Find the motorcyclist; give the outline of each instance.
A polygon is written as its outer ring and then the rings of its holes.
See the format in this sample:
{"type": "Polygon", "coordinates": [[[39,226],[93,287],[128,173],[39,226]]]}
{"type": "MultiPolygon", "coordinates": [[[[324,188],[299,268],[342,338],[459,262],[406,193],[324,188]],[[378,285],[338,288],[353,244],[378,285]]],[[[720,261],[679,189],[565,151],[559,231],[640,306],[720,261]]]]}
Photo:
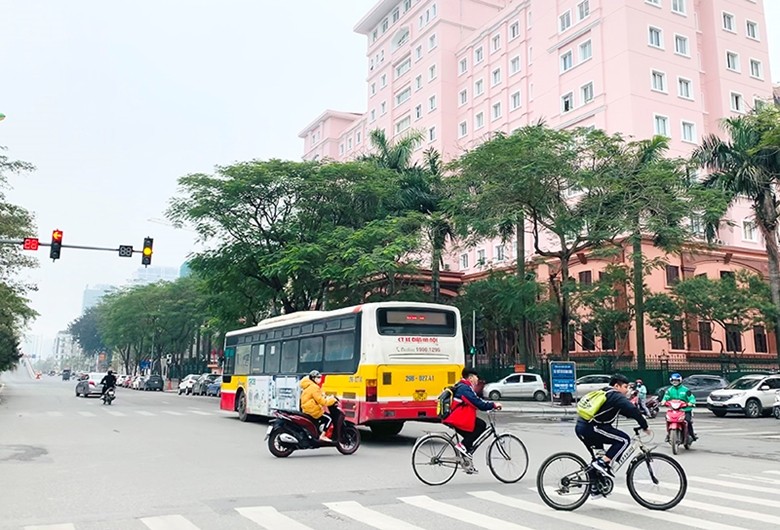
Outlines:
{"type": "Polygon", "coordinates": [[[636,385],[638,408],[648,417],[652,416],[651,415],[646,403],[647,397],[647,389],[644,384],[642,379],[636,379],[636,385]]]}
{"type": "Polygon", "coordinates": [[[301,399],[301,409],[303,413],[314,419],[318,426],[320,433],[319,440],[327,442],[333,441],[325,434],[332,420],[329,414],[325,413],[325,407],[335,404],[337,400],[335,396],[325,396],[320,387],[322,379],[322,375],[318,370],[313,370],[301,380],[300,385],[302,390],[301,399]]]}
{"type": "MultiPolygon", "coordinates": [[[[670,377],[670,382],[671,386],[666,390],[660,404],[665,406],[669,400],[680,400],[688,403],[688,406],[684,407],[685,417],[688,427],[688,431],[691,437],[694,441],[699,439],[694,433],[692,415],[693,407],[696,402],[696,398],[690,390],[682,384],[682,376],[678,373],[673,373],[670,377]]],[[[668,432],[667,437],[666,441],[668,441],[668,432]]]]}
{"type": "Polygon", "coordinates": [[[103,385],[101,393],[101,396],[105,395],[105,394],[109,388],[115,388],[117,379],[114,374],[112,369],[108,369],[106,375],[101,379],[100,384],[103,385]]]}

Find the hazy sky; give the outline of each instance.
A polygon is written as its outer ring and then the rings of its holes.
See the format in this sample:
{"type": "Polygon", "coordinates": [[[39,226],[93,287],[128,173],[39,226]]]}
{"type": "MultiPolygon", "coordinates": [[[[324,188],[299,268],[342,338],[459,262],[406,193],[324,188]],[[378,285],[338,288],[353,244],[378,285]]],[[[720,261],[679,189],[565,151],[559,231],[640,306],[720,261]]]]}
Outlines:
{"type": "MultiPolygon", "coordinates": [[[[47,242],[54,227],[64,231],[64,243],[113,247],[127,243],[139,250],[146,235],[155,237],[153,265],[179,267],[194,247],[194,234],[148,220],[161,219],[170,197],[175,194],[177,177],[193,172],[210,172],[215,165],[256,158],[300,159],[303,144],[296,134],[327,108],[359,112],[366,111],[365,37],[353,33],[354,24],[377,2],[373,0],[6,0],[0,0],[0,111],[8,116],[0,125],[0,144],[9,147],[8,156],[34,163],[38,171],[23,178],[11,177],[9,199],[35,213],[39,236],[47,242]]],[[[80,314],[84,287],[92,284],[123,284],[140,266],[140,256],[120,258],[115,253],[64,249],[60,260],[53,263],[43,247],[38,253],[41,266],[28,275],[40,288],[32,297],[33,306],[40,314],[30,333],[52,336],[80,314]]],[[[765,0],[773,80],[780,81],[780,0],[765,0]]]]}

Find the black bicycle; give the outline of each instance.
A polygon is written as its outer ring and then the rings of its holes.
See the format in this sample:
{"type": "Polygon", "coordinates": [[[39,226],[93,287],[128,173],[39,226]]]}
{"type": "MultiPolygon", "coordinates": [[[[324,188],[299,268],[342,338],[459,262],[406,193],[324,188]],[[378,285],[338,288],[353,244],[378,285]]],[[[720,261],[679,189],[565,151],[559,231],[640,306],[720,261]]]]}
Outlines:
{"type": "MultiPolygon", "coordinates": [[[[446,483],[453,478],[459,466],[467,470],[472,463],[455,448],[459,441],[457,433],[453,429],[453,434],[437,433],[430,433],[418,439],[412,453],[412,467],[417,478],[427,485],[438,486],[446,483]]],[[[499,480],[505,483],[517,483],[527,472],[529,461],[527,451],[522,441],[512,433],[497,433],[493,411],[488,411],[488,427],[476,440],[473,447],[474,451],[489,438],[493,439],[487,450],[487,464],[492,474],[499,480]]]]}
{"type": "MultiPolygon", "coordinates": [[[[639,437],[640,428],[634,428],[634,435],[629,446],[619,459],[612,462],[612,470],[615,474],[623,464],[631,459],[626,472],[627,487],[634,500],[644,507],[653,510],[668,510],[681,502],[687,492],[687,477],[681,465],[669,455],[652,452],[653,447],[647,447],[639,437]],[[638,455],[630,459],[638,451],[638,455]]],[[[577,454],[566,452],[552,455],[541,464],[537,476],[537,487],[539,495],[548,506],[557,510],[573,510],[581,506],[593,491],[605,496],[612,492],[614,485],[613,479],[602,474],[577,454]]],[[[596,458],[593,447],[588,447],[592,459],[596,458]]]]}

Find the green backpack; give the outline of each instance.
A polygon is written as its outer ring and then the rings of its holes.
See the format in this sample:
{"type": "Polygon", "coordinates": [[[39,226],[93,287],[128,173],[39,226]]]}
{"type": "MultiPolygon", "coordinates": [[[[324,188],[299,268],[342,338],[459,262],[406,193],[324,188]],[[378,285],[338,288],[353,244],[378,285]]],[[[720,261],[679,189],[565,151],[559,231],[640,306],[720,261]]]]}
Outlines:
{"type": "Polygon", "coordinates": [[[604,390],[593,390],[578,400],[577,405],[577,414],[583,419],[587,421],[591,421],[599,411],[607,399],[607,392],[604,390]]]}

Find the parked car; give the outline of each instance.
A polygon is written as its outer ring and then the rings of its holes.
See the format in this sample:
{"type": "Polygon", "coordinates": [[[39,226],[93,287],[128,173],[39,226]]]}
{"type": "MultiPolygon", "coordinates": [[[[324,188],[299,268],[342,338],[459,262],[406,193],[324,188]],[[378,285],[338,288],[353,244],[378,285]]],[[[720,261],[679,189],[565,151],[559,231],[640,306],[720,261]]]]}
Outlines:
{"type": "Polygon", "coordinates": [[[496,400],[507,397],[526,398],[532,398],[538,401],[545,401],[548,397],[547,388],[540,375],[536,374],[522,373],[513,373],[494,383],[489,383],[484,386],[483,390],[483,394],[491,400],[496,400]]]}
{"type": "Polygon", "coordinates": [[[133,379],[132,385],[131,383],[131,388],[136,390],[143,389],[146,377],[147,376],[139,375],[133,379]]]}
{"type": "Polygon", "coordinates": [[[221,377],[219,374],[207,373],[208,374],[203,374],[198,377],[193,384],[192,389],[192,395],[205,395],[207,385],[212,382],[221,377]]]}
{"type": "Polygon", "coordinates": [[[154,391],[164,391],[164,381],[162,377],[156,373],[152,375],[148,376],[144,383],[143,389],[147,391],[151,390],[154,391]]]}
{"type": "Polygon", "coordinates": [[[754,374],[741,377],[730,384],[727,388],[713,391],[707,399],[707,407],[718,417],[723,417],[730,412],[742,413],[746,416],[752,418],[771,413],[775,403],[776,390],[780,390],[780,375],[771,375],[754,374]]]}
{"type": "Polygon", "coordinates": [[[575,382],[575,393],[574,398],[578,399],[593,391],[602,389],[608,385],[612,375],[602,374],[594,374],[580,377],[575,382]]]}
{"type": "Polygon", "coordinates": [[[200,375],[198,374],[189,374],[181,380],[178,386],[178,394],[180,395],[184,393],[187,394],[191,394],[193,386],[195,382],[200,375]]]}
{"type": "MultiPolygon", "coordinates": [[[[683,378],[682,384],[692,392],[696,398],[698,403],[704,403],[711,392],[728,387],[729,383],[726,379],[720,376],[703,374],[695,374],[683,378]]],[[[670,385],[666,385],[656,390],[656,394],[661,401],[664,394],[670,385]]]]}
{"type": "Polygon", "coordinates": [[[75,391],[77,397],[81,395],[84,397],[89,397],[89,395],[100,395],[102,391],[102,387],[100,382],[106,374],[102,372],[95,372],[91,373],[88,373],[81,379],[77,383],[75,391]]]}
{"type": "Polygon", "coordinates": [[[217,397],[221,396],[221,391],[222,379],[220,375],[217,379],[207,385],[205,393],[206,396],[217,396],[217,397]]]}

